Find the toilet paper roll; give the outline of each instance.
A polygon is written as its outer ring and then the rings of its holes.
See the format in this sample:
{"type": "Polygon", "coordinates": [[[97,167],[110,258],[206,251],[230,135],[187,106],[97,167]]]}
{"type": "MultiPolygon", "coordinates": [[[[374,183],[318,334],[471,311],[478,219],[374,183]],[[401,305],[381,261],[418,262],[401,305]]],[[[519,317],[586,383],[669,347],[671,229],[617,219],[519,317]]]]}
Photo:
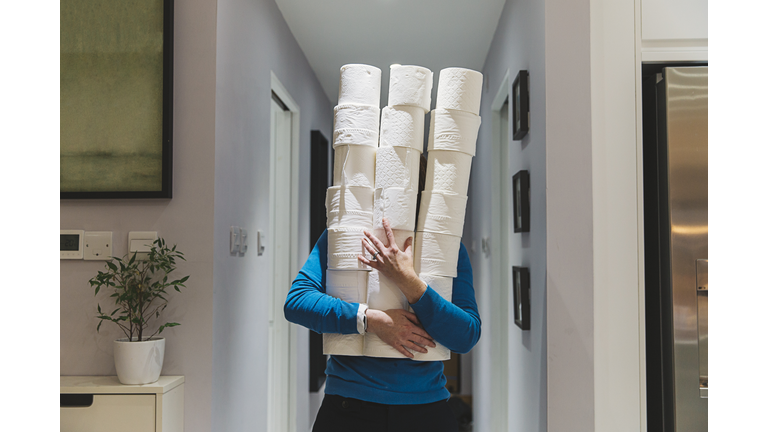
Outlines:
{"type": "MultiPolygon", "coordinates": [[[[453,277],[449,277],[426,274],[421,274],[418,276],[444,299],[450,302],[452,299],[453,277]]],[[[413,360],[420,361],[440,361],[449,360],[451,352],[448,348],[436,341],[436,347],[426,347],[428,351],[426,354],[412,351],[414,355],[413,360]]]]}
{"type": "Polygon", "coordinates": [[[399,106],[389,106],[382,109],[380,136],[379,142],[380,146],[403,147],[412,148],[420,153],[423,151],[424,129],[424,125],[425,115],[423,110],[418,107],[401,105],[399,106]]]}
{"type": "Polygon", "coordinates": [[[444,109],[440,108],[432,111],[431,116],[434,121],[433,123],[431,119],[431,131],[434,131],[428,143],[428,151],[437,150],[446,150],[463,152],[475,156],[476,143],[481,120],[480,116],[464,111],[444,109]]]}
{"type": "Polygon", "coordinates": [[[419,170],[421,153],[409,147],[379,147],[376,153],[375,180],[375,187],[385,189],[397,187],[407,189],[418,190],[419,170]]]}
{"type": "Polygon", "coordinates": [[[457,273],[458,256],[461,242],[461,237],[435,233],[425,232],[416,232],[414,243],[414,269],[419,274],[428,274],[441,276],[456,277],[457,273]]]}
{"type": "Polygon", "coordinates": [[[352,303],[367,303],[367,298],[368,278],[370,271],[338,270],[326,269],[326,294],[339,299],[352,303]]]}
{"type": "Polygon", "coordinates": [[[422,191],[418,221],[417,222],[417,231],[424,231],[462,237],[465,215],[468,196],[449,194],[437,191],[422,191]]]}
{"type": "Polygon", "coordinates": [[[376,147],[378,146],[378,130],[346,128],[347,129],[339,129],[334,131],[333,147],[336,148],[345,145],[354,145],[376,147]]]}
{"type": "MultiPolygon", "coordinates": [[[[395,238],[395,242],[400,250],[404,250],[404,244],[408,237],[413,237],[415,232],[408,230],[393,229],[393,234],[395,238]]],[[[386,233],[384,229],[374,229],[373,233],[375,237],[379,239],[385,246],[389,246],[388,239],[386,233]]]]}
{"type": "Polygon", "coordinates": [[[392,229],[413,231],[416,220],[417,191],[414,189],[392,188],[385,189],[376,189],[374,196],[374,210],[373,217],[375,228],[383,228],[382,218],[386,217],[392,229]]]}
{"type": "Polygon", "coordinates": [[[328,355],[361,356],[363,355],[365,340],[365,335],[354,334],[323,333],[323,354],[328,355]]]}
{"type": "Polygon", "coordinates": [[[467,194],[472,162],[472,157],[470,154],[454,151],[439,150],[429,151],[428,155],[425,190],[430,191],[443,191],[459,195],[466,196],[467,194]]]}
{"type": "Polygon", "coordinates": [[[434,146],[434,142],[435,120],[435,114],[434,110],[429,113],[430,115],[430,122],[428,134],[428,150],[426,151],[430,151],[434,146]]]}
{"type": "Polygon", "coordinates": [[[473,70],[461,68],[447,68],[440,71],[439,78],[437,95],[436,108],[455,109],[469,112],[477,115],[479,114],[483,80],[483,75],[479,72],[473,70]]]}
{"type": "Polygon", "coordinates": [[[337,227],[328,229],[328,237],[327,268],[335,270],[369,270],[370,268],[359,261],[357,258],[358,255],[370,256],[363,247],[362,242],[364,235],[362,228],[354,227],[337,227]]]}
{"type": "Polygon", "coordinates": [[[338,105],[351,103],[380,107],[381,79],[381,70],[373,66],[361,64],[348,64],[341,67],[340,72],[340,77],[338,105]]]}
{"type": "MultiPolygon", "coordinates": [[[[377,271],[370,271],[368,289],[368,306],[373,309],[377,309],[383,311],[391,309],[407,309],[409,303],[395,283],[377,271]]],[[[404,355],[372,333],[367,333],[364,345],[363,353],[365,356],[395,358],[407,358],[404,355]]]]}
{"type": "Polygon", "coordinates": [[[419,107],[425,112],[430,111],[431,101],[431,95],[433,84],[433,73],[428,69],[423,67],[411,65],[393,65],[390,69],[390,75],[388,99],[388,106],[406,105],[419,107]]]}
{"type": "Polygon", "coordinates": [[[415,356],[411,360],[420,361],[444,361],[450,359],[450,350],[446,347],[438,342],[435,341],[436,347],[425,347],[429,351],[426,353],[421,353],[416,351],[410,350],[415,356]]]}
{"type": "Polygon", "coordinates": [[[332,186],[327,189],[326,198],[326,212],[337,211],[345,212],[352,211],[373,212],[373,208],[374,188],[355,186],[332,186]]]}
{"type": "Polygon", "coordinates": [[[373,221],[373,212],[349,211],[345,212],[337,211],[332,211],[327,213],[327,228],[348,227],[356,227],[373,230],[374,226],[373,221]]]}
{"type": "Polygon", "coordinates": [[[354,104],[345,104],[343,105],[337,105],[334,109],[334,131],[348,129],[359,129],[376,131],[379,130],[379,110],[378,106],[354,104]]]}
{"type": "Polygon", "coordinates": [[[361,145],[343,145],[335,148],[334,163],[334,186],[359,186],[371,188],[374,186],[374,180],[377,148],[373,147],[361,145]]]}

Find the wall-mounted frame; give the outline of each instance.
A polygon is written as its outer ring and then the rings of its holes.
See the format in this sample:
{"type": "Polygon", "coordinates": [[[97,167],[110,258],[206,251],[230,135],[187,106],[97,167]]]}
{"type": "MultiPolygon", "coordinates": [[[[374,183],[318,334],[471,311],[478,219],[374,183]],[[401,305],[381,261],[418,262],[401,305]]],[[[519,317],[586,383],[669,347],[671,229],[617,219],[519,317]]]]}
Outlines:
{"type": "Polygon", "coordinates": [[[521,140],[528,133],[530,120],[529,89],[529,73],[525,70],[520,70],[512,85],[512,95],[513,111],[512,115],[513,125],[513,140],[521,140]]]}
{"type": "Polygon", "coordinates": [[[127,8],[122,2],[95,2],[88,0],[70,0],[61,3],[60,82],[60,199],[143,198],[172,198],[173,48],[174,0],[143,0],[127,8]]]}
{"type": "Polygon", "coordinates": [[[513,177],[512,185],[513,201],[513,209],[514,233],[530,232],[530,185],[529,172],[526,170],[520,170],[513,177]]]}
{"type": "Polygon", "coordinates": [[[525,267],[521,267],[513,266],[513,287],[514,309],[514,323],[523,330],[530,330],[530,278],[529,269],[525,267]]]}

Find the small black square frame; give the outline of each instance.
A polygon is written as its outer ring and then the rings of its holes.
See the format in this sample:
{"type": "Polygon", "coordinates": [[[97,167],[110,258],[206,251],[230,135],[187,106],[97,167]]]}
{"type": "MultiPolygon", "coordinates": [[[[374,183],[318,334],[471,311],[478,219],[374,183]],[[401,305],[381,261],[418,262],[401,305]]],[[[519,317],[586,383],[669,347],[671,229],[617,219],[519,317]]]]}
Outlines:
{"type": "Polygon", "coordinates": [[[528,170],[522,170],[513,175],[512,186],[513,210],[513,224],[515,233],[530,231],[530,179],[528,170]]]}
{"type": "Polygon", "coordinates": [[[521,267],[513,266],[513,287],[514,309],[514,323],[523,330],[530,330],[530,277],[528,267],[521,267]]]}
{"type": "Polygon", "coordinates": [[[512,99],[513,105],[512,116],[513,140],[522,140],[529,130],[530,117],[529,92],[529,75],[527,70],[520,70],[512,85],[512,99]]]}

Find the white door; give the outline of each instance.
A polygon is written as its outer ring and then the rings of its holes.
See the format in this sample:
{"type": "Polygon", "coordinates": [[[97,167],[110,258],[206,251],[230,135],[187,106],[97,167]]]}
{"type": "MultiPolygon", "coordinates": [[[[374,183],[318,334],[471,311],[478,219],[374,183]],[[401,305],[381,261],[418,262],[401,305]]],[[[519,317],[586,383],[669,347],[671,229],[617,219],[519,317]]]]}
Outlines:
{"type": "Polygon", "coordinates": [[[271,103],[270,182],[270,222],[269,243],[272,268],[269,344],[269,395],[268,420],[269,431],[288,431],[290,423],[291,387],[294,383],[290,382],[291,373],[288,359],[290,355],[291,339],[290,326],[283,316],[282,307],[291,283],[291,194],[292,140],[291,113],[274,94],[271,103]]]}

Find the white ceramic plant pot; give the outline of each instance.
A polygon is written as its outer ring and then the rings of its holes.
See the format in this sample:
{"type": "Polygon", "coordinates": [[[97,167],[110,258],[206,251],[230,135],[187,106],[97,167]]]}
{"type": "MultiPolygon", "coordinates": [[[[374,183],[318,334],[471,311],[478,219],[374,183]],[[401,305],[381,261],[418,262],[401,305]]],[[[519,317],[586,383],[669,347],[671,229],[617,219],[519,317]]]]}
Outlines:
{"type": "Polygon", "coordinates": [[[119,381],[123,384],[133,384],[133,385],[154,383],[158,380],[161,372],[164,358],[165,338],[154,338],[148,341],[135,341],[129,342],[128,338],[123,338],[114,341],[114,356],[116,369],[119,381]]]}

